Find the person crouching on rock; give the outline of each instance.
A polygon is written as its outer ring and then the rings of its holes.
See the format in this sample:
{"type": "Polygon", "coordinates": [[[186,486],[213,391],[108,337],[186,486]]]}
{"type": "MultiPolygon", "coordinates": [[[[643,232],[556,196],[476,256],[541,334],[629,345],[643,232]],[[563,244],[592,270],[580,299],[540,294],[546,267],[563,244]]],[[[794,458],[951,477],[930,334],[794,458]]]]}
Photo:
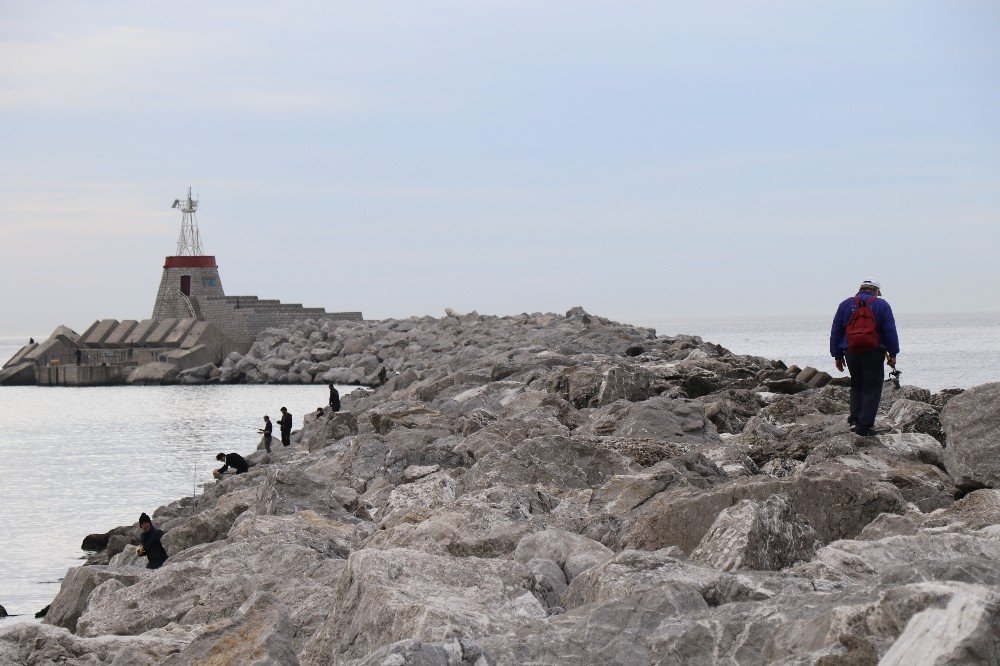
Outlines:
{"type": "Polygon", "coordinates": [[[247,473],[249,466],[245,459],[237,453],[219,453],[216,458],[224,463],[222,467],[213,471],[213,475],[216,479],[220,479],[225,472],[232,466],[235,474],[247,473]]]}
{"type": "Polygon", "coordinates": [[[163,531],[152,524],[151,519],[144,511],[140,516],[139,521],[139,526],[141,530],[140,540],[142,545],[137,548],[136,553],[140,557],[144,556],[148,558],[147,569],[156,569],[162,566],[168,557],[167,553],[161,542],[163,531]]]}

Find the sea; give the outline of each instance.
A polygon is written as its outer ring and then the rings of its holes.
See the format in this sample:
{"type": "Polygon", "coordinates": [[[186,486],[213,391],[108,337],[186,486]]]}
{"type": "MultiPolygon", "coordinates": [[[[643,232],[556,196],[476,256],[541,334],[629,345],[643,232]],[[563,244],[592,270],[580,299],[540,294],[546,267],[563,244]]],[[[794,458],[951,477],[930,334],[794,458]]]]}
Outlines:
{"type": "MultiPolygon", "coordinates": [[[[51,602],[67,569],[82,563],[81,543],[85,535],[136,522],[140,513],[202,490],[201,485],[210,482],[217,452],[253,453],[264,413],[273,416],[286,405],[300,427],[304,415],[327,403],[326,385],[219,385],[153,387],[0,387],[0,603],[12,616],[0,622],[34,621],[33,614],[51,602]]],[[[896,315],[902,350],[897,360],[903,382],[936,391],[1000,381],[1000,313],[896,315]]],[[[629,322],[654,328],[662,335],[692,334],[741,354],[751,354],[837,373],[828,352],[829,317],[664,318],[629,322]]],[[[0,360],[9,359],[27,340],[27,335],[0,337],[0,360]]],[[[339,387],[343,396],[355,387],[339,387]]]]}

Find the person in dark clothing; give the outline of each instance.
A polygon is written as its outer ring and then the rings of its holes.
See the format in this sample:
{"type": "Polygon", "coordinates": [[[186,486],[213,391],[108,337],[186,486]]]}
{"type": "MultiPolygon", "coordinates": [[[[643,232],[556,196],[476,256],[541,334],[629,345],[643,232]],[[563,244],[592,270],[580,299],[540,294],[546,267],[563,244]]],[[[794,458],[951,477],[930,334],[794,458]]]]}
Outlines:
{"type": "Polygon", "coordinates": [[[151,519],[144,511],[140,516],[139,521],[139,526],[141,531],[140,540],[142,545],[138,547],[136,552],[138,556],[144,556],[148,558],[147,569],[156,569],[163,565],[168,557],[167,553],[161,542],[164,532],[152,524],[151,519]]]}
{"type": "Polygon", "coordinates": [[[386,383],[387,375],[387,368],[384,366],[382,366],[379,371],[377,376],[377,380],[380,387],[386,383]]]}
{"type": "Polygon", "coordinates": [[[899,341],[892,310],[888,302],[880,298],[881,294],[880,283],[873,279],[866,279],[861,283],[857,295],[841,302],[833,321],[830,340],[830,350],[838,370],[844,372],[845,364],[851,375],[849,424],[859,436],[873,436],[878,434],[873,428],[881,397],[884,378],[884,363],[895,369],[899,348],[899,341]],[[847,330],[852,315],[859,306],[859,300],[872,310],[879,336],[878,348],[858,353],[849,353],[847,330]]]}
{"type": "Polygon", "coordinates": [[[218,479],[231,467],[235,470],[235,474],[247,473],[249,466],[245,459],[237,453],[219,453],[216,459],[224,463],[222,467],[213,471],[213,476],[218,479]]]}
{"type": "Polygon", "coordinates": [[[290,446],[290,436],[292,428],[292,415],[287,411],[286,407],[281,407],[280,410],[282,414],[278,422],[280,429],[282,446],[290,446]]]}
{"type": "Polygon", "coordinates": [[[329,402],[331,410],[334,413],[340,411],[341,407],[340,396],[338,391],[335,386],[331,383],[329,386],[330,395],[329,402]]]}
{"type": "Polygon", "coordinates": [[[80,349],[76,349],[74,354],[75,358],[75,362],[77,366],[81,365],[82,356],[82,352],[80,349]]]}
{"type": "Polygon", "coordinates": [[[271,450],[272,433],[273,425],[270,420],[268,414],[263,417],[265,424],[263,428],[257,431],[263,434],[263,441],[266,450],[269,454],[271,450]]]}

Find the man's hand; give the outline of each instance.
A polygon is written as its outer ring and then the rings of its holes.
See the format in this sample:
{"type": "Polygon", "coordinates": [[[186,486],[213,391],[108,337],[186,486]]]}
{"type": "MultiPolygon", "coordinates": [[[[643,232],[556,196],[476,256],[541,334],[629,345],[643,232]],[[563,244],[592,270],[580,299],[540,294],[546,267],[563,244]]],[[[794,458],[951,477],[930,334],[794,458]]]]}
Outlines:
{"type": "Polygon", "coordinates": [[[843,358],[839,358],[835,359],[835,364],[838,371],[843,372],[845,367],[845,363],[843,358]]]}
{"type": "Polygon", "coordinates": [[[887,354],[887,364],[894,369],[895,369],[896,365],[896,359],[894,356],[890,355],[887,354]]]}
{"type": "Polygon", "coordinates": [[[144,556],[145,554],[144,548],[142,546],[138,546],[136,550],[136,555],[139,556],[144,556]]]}

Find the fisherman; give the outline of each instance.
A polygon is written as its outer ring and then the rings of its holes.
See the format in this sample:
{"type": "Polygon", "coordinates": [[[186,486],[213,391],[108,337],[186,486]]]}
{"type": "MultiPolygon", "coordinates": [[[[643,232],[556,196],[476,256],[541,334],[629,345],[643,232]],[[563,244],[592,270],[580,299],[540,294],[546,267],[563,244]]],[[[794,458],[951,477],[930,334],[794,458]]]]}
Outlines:
{"type": "Polygon", "coordinates": [[[220,452],[215,458],[224,463],[222,467],[213,471],[213,475],[216,479],[220,479],[225,472],[231,467],[235,470],[235,474],[247,473],[249,466],[245,459],[237,453],[232,453],[226,454],[220,452]]]}
{"type": "Polygon", "coordinates": [[[898,336],[892,310],[888,302],[882,299],[880,283],[874,279],[867,279],[862,282],[856,295],[841,302],[833,321],[830,340],[830,350],[838,370],[844,372],[845,364],[851,375],[849,425],[858,435],[869,437],[877,435],[874,424],[882,393],[885,363],[895,369],[899,346],[898,336]],[[872,322],[867,328],[865,322],[872,322]]]}
{"type": "Polygon", "coordinates": [[[380,369],[377,376],[378,385],[381,386],[386,383],[387,373],[387,368],[383,365],[380,369]]]}
{"type": "Polygon", "coordinates": [[[263,416],[264,422],[264,427],[258,430],[259,433],[263,434],[263,442],[266,450],[269,454],[271,452],[272,430],[273,426],[268,415],[263,416]]]}
{"type": "Polygon", "coordinates": [[[161,542],[164,532],[152,524],[151,519],[144,511],[140,516],[139,521],[139,526],[141,531],[140,540],[142,545],[137,548],[136,553],[140,557],[144,556],[148,558],[147,569],[156,569],[163,565],[168,557],[167,553],[161,542]]]}
{"type": "Polygon", "coordinates": [[[279,420],[279,424],[282,444],[286,447],[290,445],[290,436],[292,428],[292,423],[293,419],[292,414],[288,412],[286,407],[282,406],[280,409],[282,415],[279,420]]]}
{"type": "Polygon", "coordinates": [[[338,391],[332,382],[329,386],[330,395],[329,400],[329,404],[332,412],[335,413],[340,411],[341,407],[340,396],[338,391]]]}

